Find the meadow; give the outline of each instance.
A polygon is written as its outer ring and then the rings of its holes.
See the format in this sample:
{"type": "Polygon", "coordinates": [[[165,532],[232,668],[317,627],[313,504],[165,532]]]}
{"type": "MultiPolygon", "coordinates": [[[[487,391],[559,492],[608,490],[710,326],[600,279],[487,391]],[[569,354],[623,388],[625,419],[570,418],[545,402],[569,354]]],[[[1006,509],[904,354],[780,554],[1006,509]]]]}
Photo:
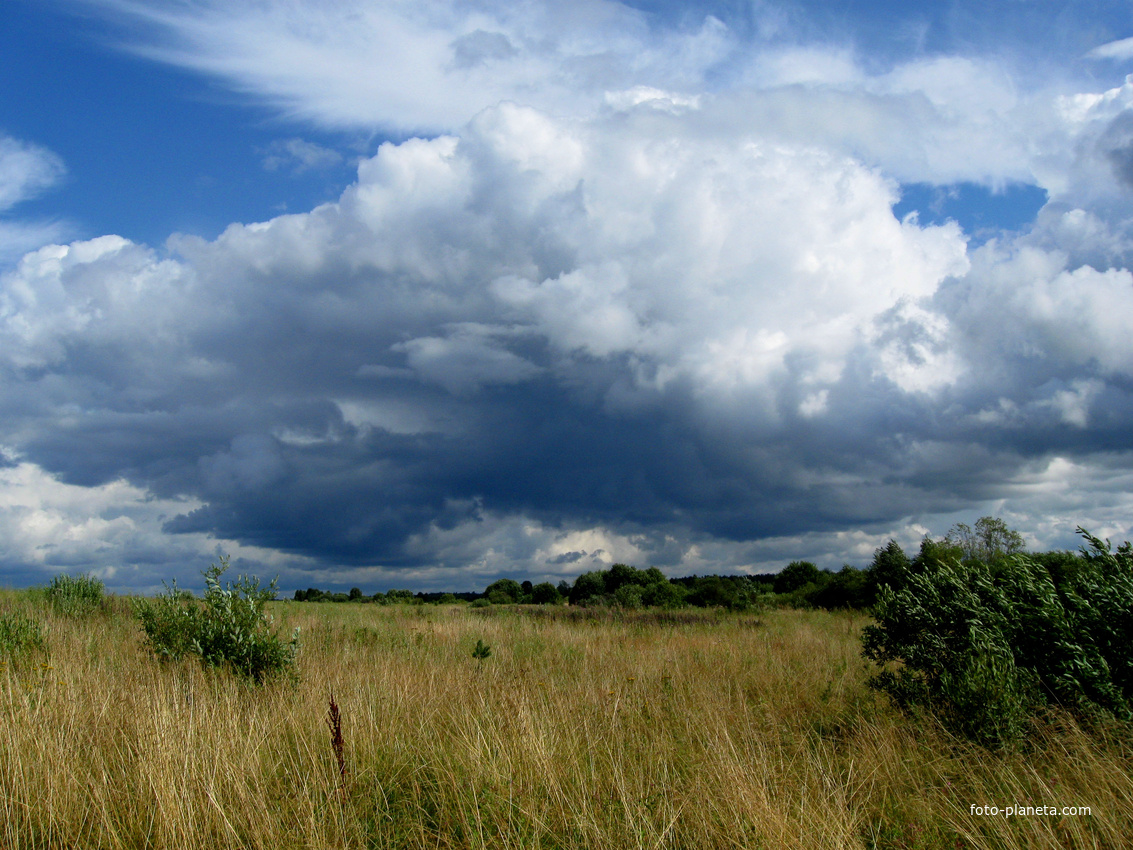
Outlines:
{"type": "Polygon", "coordinates": [[[162,664],[148,652],[126,599],[110,598],[91,616],[67,616],[43,607],[33,593],[0,592],[0,612],[23,613],[43,621],[48,646],[0,665],[0,847],[11,848],[778,848],[1123,848],[1133,835],[1133,736],[1123,724],[1084,730],[1067,716],[1048,715],[1020,747],[994,752],[951,736],[927,718],[907,718],[865,683],[871,668],[861,657],[860,631],[870,620],[862,613],[786,610],[739,614],[698,610],[665,614],[503,606],[270,603],[280,631],[302,630],[296,677],[257,685],[192,659],[162,664]],[[1012,805],[1089,808],[1089,815],[1002,815],[1012,805]],[[341,746],[336,752],[329,723],[331,696],[340,713],[341,746]],[[473,658],[477,641],[490,647],[490,656],[473,658]],[[1000,816],[976,813],[972,807],[998,807],[1000,816]]]}

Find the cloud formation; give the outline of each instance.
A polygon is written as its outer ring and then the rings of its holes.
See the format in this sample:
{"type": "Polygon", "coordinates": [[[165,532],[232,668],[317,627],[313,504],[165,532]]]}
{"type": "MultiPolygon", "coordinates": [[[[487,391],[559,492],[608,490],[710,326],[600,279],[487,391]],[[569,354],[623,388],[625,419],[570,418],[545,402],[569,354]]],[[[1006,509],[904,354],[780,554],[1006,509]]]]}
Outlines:
{"type": "MultiPolygon", "coordinates": [[[[975,56],[917,56],[874,72],[844,50],[786,44],[737,60],[740,36],[712,17],[657,29],[641,11],[597,1],[561,13],[545,5],[436,7],[303,4],[249,6],[121,3],[166,35],[151,55],[211,72],[319,123],[443,129],[380,146],[336,202],[263,223],[233,225],[214,241],[175,235],[163,251],[112,236],[36,249],[0,277],[0,443],[9,449],[8,492],[81,492],[127,505],[153,500],[136,524],[149,547],[220,540],[290,575],[292,583],[383,581],[469,587],[506,570],[553,578],[619,559],[679,573],[774,568],[793,557],[862,561],[891,534],[906,542],[974,507],[1003,514],[1043,545],[1069,545],[1074,524],[1127,535],[1133,359],[1125,318],[1133,314],[1131,214],[1133,82],[1094,92],[1021,85],[1009,67],[975,56]],[[1038,185],[1050,200],[1031,226],[972,247],[958,224],[929,225],[893,214],[902,182],[1038,185]],[[357,64],[376,54],[403,72],[393,81],[357,64]]],[[[143,562],[121,538],[128,513],[106,507],[68,563],[143,562]]],[[[31,516],[10,498],[9,524],[31,516]]],[[[42,551],[25,529],[20,552],[42,551]]]]}
{"type": "Polygon", "coordinates": [[[22,202],[30,199],[57,183],[66,172],[61,160],[48,150],[0,133],[0,268],[20,256],[28,250],[64,236],[67,230],[63,225],[53,222],[12,220],[10,211],[22,202]]]}

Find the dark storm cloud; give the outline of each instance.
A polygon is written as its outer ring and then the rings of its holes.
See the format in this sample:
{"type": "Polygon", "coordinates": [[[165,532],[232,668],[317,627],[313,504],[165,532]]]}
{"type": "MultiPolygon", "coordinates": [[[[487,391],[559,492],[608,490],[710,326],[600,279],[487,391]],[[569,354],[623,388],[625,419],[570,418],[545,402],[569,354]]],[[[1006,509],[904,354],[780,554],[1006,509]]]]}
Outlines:
{"type": "Polygon", "coordinates": [[[1133,189],[1133,114],[1124,113],[1115,118],[1109,125],[1099,142],[1104,155],[1110,162],[1117,177],[1125,186],[1127,190],[1133,189]]]}
{"type": "MultiPolygon", "coordinates": [[[[1103,450],[1124,421],[1127,399],[1118,385],[1126,343],[1105,337],[1105,291],[1121,296],[1129,274],[1065,268],[1064,258],[1036,249],[982,249],[969,270],[957,230],[896,223],[885,183],[854,163],[805,154],[745,154],[743,144],[717,143],[712,162],[687,157],[683,149],[657,150],[630,128],[603,135],[507,107],[479,118],[463,138],[385,146],[339,203],[253,227],[233,227],[214,244],[182,239],[172,259],[112,238],[32,255],[6,280],[22,301],[21,324],[9,324],[9,444],[62,482],[91,487],[123,479],[163,497],[190,496],[200,504],[163,520],[168,534],[201,533],[328,563],[412,567],[447,561],[423,539],[493,529],[499,517],[522,516],[547,528],[604,528],[629,536],[653,563],[679,564],[692,540],[740,541],[893,522],[910,512],[940,513],[995,495],[996,487],[1034,457],[1103,450]],[[1018,286],[1090,307],[1076,318],[1025,309],[1018,286]],[[651,158],[666,180],[624,174],[629,156],[651,158]],[[828,247],[844,239],[875,261],[867,268],[828,247]],[[785,241],[776,232],[788,209],[795,232],[785,241]],[[835,174],[845,187],[837,196],[819,189],[835,174]]],[[[536,550],[513,542],[512,551],[529,558],[536,550]]]]}

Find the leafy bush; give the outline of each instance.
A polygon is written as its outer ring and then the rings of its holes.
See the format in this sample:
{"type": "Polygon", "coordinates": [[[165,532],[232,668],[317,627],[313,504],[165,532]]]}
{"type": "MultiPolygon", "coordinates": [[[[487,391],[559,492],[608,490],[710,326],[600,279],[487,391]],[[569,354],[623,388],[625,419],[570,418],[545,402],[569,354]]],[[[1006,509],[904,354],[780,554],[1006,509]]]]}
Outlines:
{"type": "Polygon", "coordinates": [[[641,608],[643,604],[642,593],[642,588],[634,584],[623,584],[614,592],[613,597],[614,601],[618,607],[627,610],[635,610],[641,608]]]}
{"type": "Polygon", "coordinates": [[[15,612],[5,612],[0,615],[0,656],[14,662],[33,652],[47,653],[47,645],[42,625],[39,621],[15,612]]]}
{"type": "Polygon", "coordinates": [[[582,574],[576,579],[569,594],[569,601],[571,605],[585,604],[592,601],[601,601],[606,591],[606,584],[603,571],[591,571],[582,574]]]}
{"type": "Polygon", "coordinates": [[[263,611],[265,603],[275,597],[275,580],[266,588],[260,588],[258,579],[241,576],[237,582],[221,585],[220,577],[228,568],[228,557],[221,557],[219,566],[215,564],[203,573],[207,589],[200,602],[174,584],[155,600],[141,600],[136,605],[135,612],[142,625],[148,645],[158,657],[178,660],[187,654],[198,655],[205,666],[227,666],[239,675],[262,683],[268,677],[292,671],[298,647],[298,628],[289,641],[284,641],[271,628],[272,618],[263,611]]]}
{"type": "Polygon", "coordinates": [[[512,579],[504,578],[494,582],[485,589],[484,594],[493,604],[511,604],[519,602],[524,594],[520,583],[512,579]]]}
{"type": "Polygon", "coordinates": [[[875,551],[872,565],[866,570],[865,591],[863,599],[865,605],[871,606],[875,603],[881,588],[887,584],[895,590],[900,587],[911,566],[910,559],[895,540],[890,540],[886,546],[875,551]]]}
{"type": "Polygon", "coordinates": [[[736,611],[744,611],[761,608],[766,601],[758,591],[755,585],[742,576],[719,576],[714,575],[696,578],[686,598],[688,603],[700,607],[718,607],[736,611]]]}
{"type": "Polygon", "coordinates": [[[562,595],[556,586],[548,582],[543,582],[532,587],[531,594],[531,599],[532,603],[542,605],[548,605],[559,604],[562,600],[562,595]]]}
{"type": "Polygon", "coordinates": [[[867,607],[872,601],[868,594],[866,573],[846,564],[838,573],[820,572],[820,580],[806,596],[806,602],[812,606],[830,610],[839,609],[859,609],[867,607]]]}
{"type": "Polygon", "coordinates": [[[915,563],[893,564],[893,582],[881,586],[874,612],[877,624],[864,629],[863,654],[884,668],[870,682],[910,712],[926,708],[936,714],[948,728],[988,746],[999,746],[1019,739],[1031,718],[1046,706],[1059,705],[1087,718],[1103,714],[1133,720],[1133,660],[1127,650],[1133,638],[1133,555],[1127,542],[1113,554],[1108,544],[1079,529],[1089,544],[1080,569],[1061,573],[1059,585],[1045,565],[1021,554],[1001,559],[994,569],[974,559],[961,560],[954,552],[926,558],[924,548],[915,563]],[[887,669],[888,662],[900,662],[898,669],[887,669]]]}
{"type": "Polygon", "coordinates": [[[650,585],[642,592],[642,601],[646,606],[666,608],[671,609],[683,606],[686,600],[686,593],[684,588],[667,580],[650,585]]]}
{"type": "Polygon", "coordinates": [[[104,585],[102,581],[89,574],[81,574],[75,578],[61,573],[52,579],[45,592],[47,600],[57,612],[69,616],[82,616],[92,613],[101,607],[103,599],[104,585]]]}
{"type": "Polygon", "coordinates": [[[780,594],[790,593],[808,584],[817,582],[820,574],[816,565],[806,561],[793,561],[784,568],[776,577],[774,583],[774,592],[780,594]]]}
{"type": "Polygon", "coordinates": [[[476,658],[482,667],[482,665],[484,660],[492,655],[491,650],[489,645],[484,643],[482,639],[478,639],[476,645],[472,651],[472,657],[476,658]]]}

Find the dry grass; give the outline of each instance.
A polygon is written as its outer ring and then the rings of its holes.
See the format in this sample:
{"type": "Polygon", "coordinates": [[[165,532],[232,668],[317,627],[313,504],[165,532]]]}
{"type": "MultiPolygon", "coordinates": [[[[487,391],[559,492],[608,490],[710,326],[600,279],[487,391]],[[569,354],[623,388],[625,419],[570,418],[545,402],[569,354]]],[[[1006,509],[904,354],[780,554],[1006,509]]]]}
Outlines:
{"type": "MultiPolygon", "coordinates": [[[[48,626],[51,659],[0,669],[0,846],[5,848],[402,847],[706,848],[999,848],[1126,847],[1133,832],[1133,746],[1126,729],[1088,736],[1066,719],[1044,726],[1027,753],[988,754],[899,716],[863,685],[867,669],[858,656],[862,616],[790,611],[689,622],[530,616],[447,607],[278,604],[273,609],[284,628],[301,625],[300,682],[254,687],[190,663],[163,667],[141,651],[139,630],[121,603],[109,614],[75,622],[39,612],[48,626]],[[970,805],[1091,806],[1092,816],[999,818],[971,815],[970,805]],[[331,691],[341,711],[346,773],[340,773],[326,722],[331,691]],[[492,655],[480,666],[470,655],[478,638],[491,645],[492,655]]],[[[7,593],[0,609],[31,605],[24,597],[7,593]]]]}

